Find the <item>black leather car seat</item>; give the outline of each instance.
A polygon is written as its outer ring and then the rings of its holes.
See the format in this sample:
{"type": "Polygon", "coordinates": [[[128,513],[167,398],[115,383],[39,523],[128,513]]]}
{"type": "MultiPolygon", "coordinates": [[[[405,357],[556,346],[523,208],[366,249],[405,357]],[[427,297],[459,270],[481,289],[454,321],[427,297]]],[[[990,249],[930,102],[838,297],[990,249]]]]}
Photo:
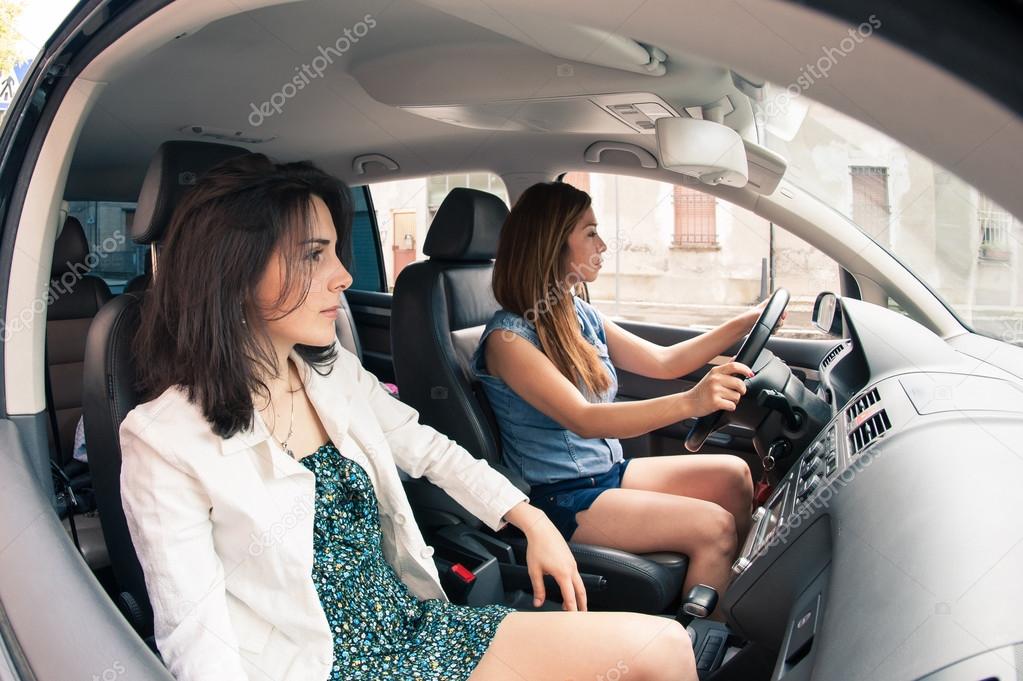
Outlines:
{"type": "MultiPolygon", "coordinates": [[[[145,638],[152,635],[152,615],[142,570],[133,547],[123,511],[120,493],[121,457],[119,427],[127,413],[138,404],[139,396],[135,389],[136,359],[131,352],[131,341],[139,324],[141,307],[145,302],[150,276],[140,276],[132,280],[131,290],[112,299],[99,310],[89,331],[85,353],[84,392],[84,421],[96,500],[119,593],[119,607],[138,632],[145,638]]],[[[156,254],[156,261],[146,272],[159,277],[159,247],[174,209],[199,176],[221,161],[248,152],[240,147],[198,142],[173,141],[161,144],[150,164],[143,184],[131,229],[131,237],[135,243],[150,246],[150,255],[156,254]]],[[[362,359],[362,349],[348,302],[342,297],[342,308],[335,326],[342,346],[362,359]]]]}
{"type": "MultiPolygon", "coordinates": [[[[458,187],[447,195],[430,226],[423,248],[429,259],[405,266],[396,281],[392,306],[391,337],[395,374],[401,389],[401,399],[419,412],[420,421],[437,429],[508,476],[521,488],[529,488],[501,464],[500,440],[497,426],[480,385],[471,374],[470,361],[485,324],[499,308],[491,288],[494,257],[501,228],[509,211],[501,199],[489,193],[458,187]]],[[[636,555],[610,548],[571,543],[580,572],[605,576],[608,589],[588,596],[591,609],[628,610],[657,613],[675,610],[689,562],[686,556],[669,552],[636,555]]],[[[449,512],[478,527],[480,522],[458,508],[440,489],[413,497],[414,506],[429,505],[432,511],[449,503],[449,512]]],[[[513,528],[502,532],[500,539],[512,545],[521,559],[525,553],[525,538],[513,528]]],[[[417,508],[417,520],[429,516],[417,508]]]]}
{"type": "Polygon", "coordinates": [[[75,539],[78,547],[91,569],[96,570],[109,566],[109,558],[99,519],[94,512],[91,474],[88,464],[73,458],[77,427],[83,404],[83,371],[88,331],[97,313],[113,296],[104,279],[89,274],[89,245],[83,227],[77,218],[68,216],[56,240],[52,259],[50,289],[52,297],[47,310],[46,341],[46,397],[50,428],[49,434],[52,463],[62,471],[55,476],[60,481],[57,491],[62,522],[75,539]],[[67,489],[71,489],[77,502],[73,506],[67,489]]]}
{"type": "MultiPolygon", "coordinates": [[[[84,380],[85,431],[96,499],[112,567],[119,591],[119,607],[142,637],[152,635],[152,617],[143,574],[130,537],[123,511],[120,492],[121,451],[119,437],[119,427],[126,414],[138,404],[139,396],[135,390],[136,361],[131,352],[131,341],[139,324],[141,308],[148,289],[139,286],[133,291],[114,297],[97,314],[88,334],[84,380]]],[[[199,176],[219,162],[247,152],[240,147],[196,142],[168,142],[161,145],[150,164],[140,194],[130,236],[137,245],[155,245],[156,261],[151,271],[159,277],[159,244],[175,207],[199,176]]]]}
{"type": "Polygon", "coordinates": [[[89,245],[81,223],[74,217],[67,217],[56,241],[52,260],[50,289],[53,297],[47,308],[46,348],[51,420],[51,452],[55,461],[67,474],[73,485],[88,480],[88,465],[72,458],[77,423],[82,411],[82,383],[86,341],[90,325],[98,312],[113,297],[104,279],[87,274],[89,245]]]}

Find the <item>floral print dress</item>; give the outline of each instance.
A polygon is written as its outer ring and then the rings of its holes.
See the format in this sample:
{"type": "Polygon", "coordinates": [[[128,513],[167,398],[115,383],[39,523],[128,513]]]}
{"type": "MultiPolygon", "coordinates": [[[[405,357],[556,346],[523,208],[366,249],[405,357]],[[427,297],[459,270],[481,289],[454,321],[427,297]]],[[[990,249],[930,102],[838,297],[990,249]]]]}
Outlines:
{"type": "Polygon", "coordinates": [[[398,576],[383,554],[377,501],[370,478],[359,464],[342,455],[330,440],[313,453],[298,460],[315,474],[314,564],[311,574],[334,637],[334,658],[330,681],[463,681],[468,678],[487,649],[502,619],[514,609],[498,604],[481,607],[461,606],[437,599],[419,601],[398,576]]]}

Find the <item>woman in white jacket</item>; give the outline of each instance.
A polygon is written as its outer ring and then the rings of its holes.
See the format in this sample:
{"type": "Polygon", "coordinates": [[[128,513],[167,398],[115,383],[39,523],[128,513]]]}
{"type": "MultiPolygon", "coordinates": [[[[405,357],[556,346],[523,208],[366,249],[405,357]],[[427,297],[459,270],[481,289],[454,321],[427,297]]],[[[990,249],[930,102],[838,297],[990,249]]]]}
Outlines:
{"type": "Polygon", "coordinates": [[[674,620],[630,613],[588,613],[584,588],[568,546],[548,518],[500,474],[433,429],[417,423],[417,412],[391,397],[335,339],[339,294],[353,282],[341,261],[348,239],[352,206],[345,186],[308,163],[273,164],[263,155],[250,154],[224,162],[206,174],[175,210],[133,347],[143,400],[121,423],[123,506],[154,610],[156,643],[170,671],[179,681],[338,680],[378,679],[457,680],[600,678],[627,672],[631,679],[696,679],[689,637],[674,620]],[[428,547],[415,523],[396,468],[416,477],[426,476],[494,530],[512,522],[528,537],[527,562],[537,605],[544,600],[543,574],[554,576],[564,597],[563,612],[521,612],[496,604],[480,608],[452,605],[444,594],[428,547]]]}

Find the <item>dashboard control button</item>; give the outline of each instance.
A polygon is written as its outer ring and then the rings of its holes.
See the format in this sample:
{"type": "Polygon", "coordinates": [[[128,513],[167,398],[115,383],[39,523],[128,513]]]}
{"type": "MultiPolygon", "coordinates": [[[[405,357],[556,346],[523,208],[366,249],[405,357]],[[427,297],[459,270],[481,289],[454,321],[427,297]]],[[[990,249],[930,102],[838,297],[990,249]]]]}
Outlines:
{"type": "Polygon", "coordinates": [[[822,480],[821,476],[814,474],[811,478],[804,483],[802,489],[798,492],[797,497],[798,501],[803,501],[815,490],[822,480]]]}
{"type": "Polygon", "coordinates": [[[804,657],[812,642],[816,631],[820,600],[819,593],[811,605],[807,608],[800,610],[798,615],[792,620],[788,644],[786,648],[785,659],[787,664],[794,664],[804,657]]]}

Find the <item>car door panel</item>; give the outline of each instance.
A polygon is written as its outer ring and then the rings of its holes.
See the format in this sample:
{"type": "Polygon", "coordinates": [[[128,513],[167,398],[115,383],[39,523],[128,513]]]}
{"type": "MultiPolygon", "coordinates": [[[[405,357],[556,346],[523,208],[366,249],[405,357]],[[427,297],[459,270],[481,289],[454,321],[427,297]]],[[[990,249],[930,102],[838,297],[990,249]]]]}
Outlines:
{"type": "Polygon", "coordinates": [[[0,509],[4,570],[0,586],[0,626],[5,631],[0,647],[17,671],[18,678],[51,681],[83,677],[82,669],[113,677],[131,669],[131,678],[172,681],[171,675],[113,605],[109,597],[77,551],[54,510],[52,487],[49,478],[45,412],[0,418],[0,477],[4,482],[4,492],[0,497],[0,509]],[[76,642],[72,651],[62,649],[66,642],[76,642]],[[47,471],[41,482],[39,470],[47,471]]]}

